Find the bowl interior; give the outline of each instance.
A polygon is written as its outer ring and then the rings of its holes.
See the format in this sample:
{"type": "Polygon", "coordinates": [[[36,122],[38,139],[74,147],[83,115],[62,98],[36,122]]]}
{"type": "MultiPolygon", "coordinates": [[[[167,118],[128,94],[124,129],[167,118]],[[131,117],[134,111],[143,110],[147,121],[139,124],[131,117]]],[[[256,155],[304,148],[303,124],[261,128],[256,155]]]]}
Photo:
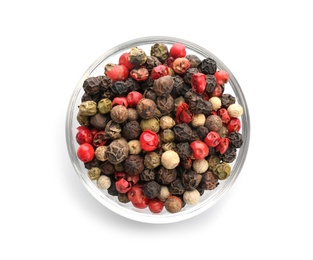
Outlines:
{"type": "Polygon", "coordinates": [[[77,173],[90,193],[107,208],[118,214],[130,219],[142,222],[151,223],[168,223],[175,222],[187,219],[199,214],[210,207],[232,186],[239,174],[244,163],[248,150],[250,134],[250,125],[248,109],[244,95],[237,81],[229,69],[213,54],[201,46],[185,40],[171,37],[159,36],[136,39],[126,42],[115,47],[101,55],[86,71],[78,82],[71,97],[68,108],[66,122],[66,138],[69,155],[73,165],[77,173]],[[237,157],[235,161],[231,163],[232,169],[231,175],[225,180],[221,181],[218,187],[211,191],[205,191],[197,205],[193,206],[186,205],[179,213],[172,214],[164,210],[159,214],[153,214],[147,209],[138,209],[133,207],[131,203],[122,203],[118,201],[117,197],[109,195],[107,191],[99,190],[95,181],[91,181],[87,174],[87,170],[82,162],[77,157],[76,153],[78,146],[75,138],[77,130],[76,129],[79,125],[76,119],[78,111],[78,107],[81,102],[81,98],[84,93],[82,86],[85,79],[91,76],[98,76],[104,74],[104,68],[107,63],[117,63],[120,55],[134,47],[142,48],[149,56],[151,47],[155,43],[163,43],[169,46],[177,42],[183,43],[186,46],[187,54],[196,54],[201,60],[209,57],[215,60],[219,69],[226,70],[229,74],[229,82],[225,85],[225,89],[224,93],[229,93],[236,97],[236,103],[240,104],[244,110],[244,114],[240,117],[242,125],[241,132],[243,136],[243,145],[237,151],[237,157]]]}

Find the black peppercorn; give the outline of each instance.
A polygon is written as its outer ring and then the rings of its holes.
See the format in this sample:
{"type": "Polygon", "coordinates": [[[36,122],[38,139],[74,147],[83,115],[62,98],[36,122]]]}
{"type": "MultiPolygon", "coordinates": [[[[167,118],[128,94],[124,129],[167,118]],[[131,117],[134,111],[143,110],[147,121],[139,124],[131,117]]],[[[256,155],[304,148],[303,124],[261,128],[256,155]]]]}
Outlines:
{"type": "Polygon", "coordinates": [[[230,105],[235,104],[236,100],[236,98],[230,94],[223,94],[221,95],[221,99],[222,107],[223,107],[227,109],[230,105]]]}
{"type": "Polygon", "coordinates": [[[197,134],[202,141],[205,137],[206,137],[209,132],[208,128],[204,126],[198,126],[196,130],[197,134]]]}
{"type": "Polygon", "coordinates": [[[125,86],[126,86],[128,91],[136,91],[140,89],[140,86],[138,82],[132,78],[130,77],[129,77],[125,80],[124,84],[125,82],[125,86]]]}
{"type": "Polygon", "coordinates": [[[203,98],[195,93],[191,90],[189,90],[189,91],[185,93],[185,96],[184,94],[187,103],[188,103],[190,111],[194,114],[200,114],[209,115],[211,112],[213,108],[211,102],[203,99],[203,98]]]}
{"type": "Polygon", "coordinates": [[[242,134],[238,132],[231,132],[228,136],[228,138],[230,142],[235,148],[239,148],[241,147],[243,143],[242,134]]]}
{"type": "Polygon", "coordinates": [[[200,64],[198,66],[199,71],[205,74],[215,75],[213,74],[217,71],[217,66],[216,61],[210,58],[205,58],[207,59],[202,60],[200,64]]]}
{"type": "Polygon", "coordinates": [[[99,93],[100,89],[100,84],[101,82],[99,78],[97,77],[90,77],[86,79],[83,84],[83,88],[86,94],[93,95],[99,93]]]}
{"type": "Polygon", "coordinates": [[[103,174],[108,175],[114,174],[116,171],[114,165],[108,161],[106,161],[102,163],[99,167],[103,174]]]}
{"type": "Polygon", "coordinates": [[[225,152],[221,155],[221,159],[225,162],[230,163],[234,161],[236,157],[236,147],[234,145],[230,144],[225,152]]]}
{"type": "Polygon", "coordinates": [[[219,184],[218,178],[210,171],[206,171],[206,172],[202,174],[202,178],[200,183],[199,186],[205,190],[212,190],[216,188],[219,184]]]}
{"type": "Polygon", "coordinates": [[[112,177],[111,179],[111,185],[107,190],[109,195],[110,194],[112,196],[118,196],[119,193],[116,188],[116,184],[114,183],[116,183],[114,179],[112,177]]]}
{"type": "Polygon", "coordinates": [[[102,162],[95,157],[90,161],[85,163],[84,162],[84,167],[89,170],[90,169],[93,167],[99,167],[99,166],[102,162]]]}
{"type": "Polygon", "coordinates": [[[189,126],[188,124],[184,123],[180,124],[178,124],[173,127],[173,129],[175,136],[175,140],[178,142],[190,142],[195,140],[195,137],[192,130],[189,126]]]}
{"type": "Polygon", "coordinates": [[[145,181],[150,181],[155,179],[155,174],[156,176],[154,169],[145,169],[144,171],[140,173],[140,180],[145,181]]]}
{"type": "Polygon", "coordinates": [[[124,81],[118,81],[114,82],[111,88],[112,92],[116,94],[117,95],[122,95],[120,96],[126,95],[129,90],[128,91],[128,86],[126,85],[124,81]]]}
{"type": "Polygon", "coordinates": [[[185,188],[180,178],[175,179],[173,182],[171,182],[169,186],[169,191],[172,193],[170,194],[177,195],[182,195],[184,193],[185,189],[185,188]]]}
{"type": "Polygon", "coordinates": [[[104,135],[105,139],[117,139],[121,137],[121,132],[122,130],[120,124],[117,123],[112,120],[110,120],[106,125],[104,130],[105,134],[104,135]]]}
{"type": "Polygon", "coordinates": [[[153,100],[155,102],[157,98],[157,96],[154,91],[150,88],[149,88],[145,90],[143,96],[145,98],[153,100]]]}
{"type": "Polygon", "coordinates": [[[160,193],[161,188],[160,184],[159,184],[155,181],[149,181],[144,184],[142,189],[144,194],[147,198],[152,199],[156,198],[160,193]]]}
{"type": "Polygon", "coordinates": [[[90,122],[91,126],[92,126],[98,130],[104,130],[104,129],[106,125],[110,120],[110,117],[106,115],[100,114],[102,113],[98,113],[90,117],[90,122]]]}
{"type": "Polygon", "coordinates": [[[175,168],[170,170],[165,168],[164,166],[161,166],[158,171],[156,175],[156,180],[160,183],[166,185],[170,183],[175,180],[177,176],[177,172],[175,168]]]}
{"type": "Polygon", "coordinates": [[[168,75],[169,76],[164,76],[159,78],[155,80],[152,88],[158,97],[159,96],[168,96],[171,92],[173,88],[174,84],[174,82],[173,77],[168,75]]]}
{"type": "Polygon", "coordinates": [[[147,56],[146,64],[146,68],[149,72],[155,67],[162,64],[158,59],[157,57],[153,56],[147,56]]]}
{"type": "Polygon", "coordinates": [[[108,161],[112,163],[113,164],[118,164],[124,161],[128,156],[129,148],[128,149],[128,144],[126,140],[122,138],[114,140],[113,140],[108,147],[107,151],[107,155],[108,161]]]}
{"type": "Polygon", "coordinates": [[[186,58],[189,60],[190,64],[190,68],[197,68],[198,66],[201,62],[201,61],[198,56],[197,56],[193,54],[189,54],[185,56],[187,57],[186,58]]]}
{"type": "Polygon", "coordinates": [[[146,98],[142,98],[138,103],[136,109],[137,112],[140,117],[144,119],[149,119],[155,116],[155,111],[157,107],[154,101],[146,98]]]}
{"type": "Polygon", "coordinates": [[[181,143],[177,143],[175,151],[176,151],[181,159],[186,159],[190,157],[192,153],[192,151],[188,142],[179,142],[181,143]]]}
{"type": "Polygon", "coordinates": [[[122,129],[122,136],[127,139],[125,140],[130,140],[137,139],[141,133],[141,128],[139,123],[137,122],[139,121],[128,121],[130,122],[126,122],[122,129]]]}
{"type": "Polygon", "coordinates": [[[157,98],[156,103],[157,107],[162,114],[163,115],[169,114],[174,108],[174,100],[171,95],[167,95],[169,96],[165,96],[159,97],[157,98]]]}
{"type": "Polygon", "coordinates": [[[214,75],[206,75],[206,87],[205,89],[207,93],[211,93],[215,90],[216,86],[216,79],[214,75]]]}
{"type": "Polygon", "coordinates": [[[151,77],[150,75],[147,79],[147,80],[140,82],[141,90],[143,91],[149,88],[152,88],[154,83],[154,81],[151,77]]]}
{"type": "Polygon", "coordinates": [[[143,156],[137,155],[131,155],[127,157],[124,163],[124,168],[126,173],[132,176],[134,175],[138,175],[145,169],[144,165],[144,161],[142,157],[143,156]]]}
{"type": "Polygon", "coordinates": [[[197,188],[202,178],[202,176],[194,171],[190,171],[192,170],[188,171],[187,171],[182,174],[182,182],[186,190],[191,190],[197,188]]]}
{"type": "Polygon", "coordinates": [[[173,79],[174,83],[173,88],[171,92],[172,97],[175,98],[180,96],[183,88],[185,84],[183,79],[179,76],[177,75],[173,77],[173,79]]]}
{"type": "Polygon", "coordinates": [[[105,75],[100,75],[102,76],[97,76],[97,77],[100,81],[100,92],[104,92],[108,90],[112,87],[112,80],[105,75]]]}
{"type": "Polygon", "coordinates": [[[189,68],[184,75],[184,77],[183,78],[185,83],[187,84],[191,84],[191,79],[193,75],[194,74],[199,72],[200,71],[196,68],[189,68]]]}

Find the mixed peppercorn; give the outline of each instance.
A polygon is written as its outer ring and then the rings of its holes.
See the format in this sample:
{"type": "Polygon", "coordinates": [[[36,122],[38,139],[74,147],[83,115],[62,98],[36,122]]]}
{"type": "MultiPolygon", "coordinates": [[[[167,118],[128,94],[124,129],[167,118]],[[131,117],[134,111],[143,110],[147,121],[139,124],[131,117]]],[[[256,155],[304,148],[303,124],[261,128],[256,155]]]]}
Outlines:
{"type": "Polygon", "coordinates": [[[161,213],[164,207],[170,213],[179,212],[185,204],[196,205],[205,190],[213,190],[218,186],[220,180],[225,180],[231,173],[231,163],[235,160],[238,148],[242,146],[243,140],[240,132],[241,124],[240,117],[243,112],[242,106],[236,103],[236,98],[230,94],[224,94],[225,85],[229,79],[228,72],[217,69],[217,63],[211,58],[201,60],[195,55],[186,53],[185,45],[176,42],[168,49],[167,44],[157,43],[151,46],[150,57],[140,48],[134,47],[120,56],[117,64],[106,64],[103,75],[87,78],[83,84],[84,94],[81,99],[77,116],[77,120],[80,125],[77,129],[76,139],[78,144],[77,156],[84,164],[90,179],[97,182],[98,189],[107,190],[110,195],[116,196],[121,203],[132,203],[135,208],[149,208],[152,213],[161,213]]]}

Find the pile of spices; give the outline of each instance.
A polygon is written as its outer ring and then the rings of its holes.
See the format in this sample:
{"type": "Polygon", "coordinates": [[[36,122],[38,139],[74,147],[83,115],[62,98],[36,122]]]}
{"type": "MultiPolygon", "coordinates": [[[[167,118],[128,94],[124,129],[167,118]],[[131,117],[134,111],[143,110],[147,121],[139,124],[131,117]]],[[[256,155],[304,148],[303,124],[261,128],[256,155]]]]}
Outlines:
{"type": "Polygon", "coordinates": [[[195,55],[187,53],[184,44],[176,43],[170,47],[161,43],[155,43],[151,48],[150,53],[146,53],[141,48],[135,47],[122,54],[116,64],[106,64],[103,75],[87,78],[82,85],[84,92],[76,119],[80,125],[77,129],[76,140],[78,144],[77,156],[83,162],[90,180],[95,182],[99,189],[108,191],[110,195],[117,197],[119,203],[131,203],[134,207],[142,209],[147,208],[156,215],[164,210],[173,213],[179,212],[185,205],[196,205],[205,191],[214,189],[231,174],[231,164],[236,159],[237,151],[243,144],[240,116],[244,113],[242,106],[236,103],[236,98],[230,94],[224,93],[225,87],[229,79],[228,72],[218,69],[216,62],[210,58],[201,59],[195,55]]]}

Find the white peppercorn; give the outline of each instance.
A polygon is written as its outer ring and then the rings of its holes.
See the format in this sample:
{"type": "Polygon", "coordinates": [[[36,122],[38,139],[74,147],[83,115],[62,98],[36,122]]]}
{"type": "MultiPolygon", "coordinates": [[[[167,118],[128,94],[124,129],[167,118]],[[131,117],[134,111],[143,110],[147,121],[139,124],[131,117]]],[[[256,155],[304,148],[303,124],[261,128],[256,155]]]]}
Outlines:
{"type": "Polygon", "coordinates": [[[193,162],[193,166],[192,164],[193,169],[196,173],[201,174],[207,171],[209,166],[209,164],[207,160],[203,159],[199,160],[194,160],[193,162]]]}
{"type": "Polygon", "coordinates": [[[163,166],[167,169],[173,169],[179,164],[180,160],[180,159],[178,155],[175,151],[170,150],[165,152],[164,152],[161,157],[161,162],[163,166]]]}
{"type": "Polygon", "coordinates": [[[217,109],[221,108],[222,104],[220,98],[216,97],[212,97],[208,100],[211,102],[213,110],[219,110],[217,109]]]}
{"type": "Polygon", "coordinates": [[[241,116],[243,113],[243,107],[241,105],[237,104],[233,104],[231,105],[227,108],[227,110],[228,114],[232,117],[236,118],[241,116]]]}
{"type": "Polygon", "coordinates": [[[204,126],[206,118],[207,117],[203,114],[196,114],[193,116],[193,120],[191,121],[191,125],[194,127],[204,126]]]}
{"type": "Polygon", "coordinates": [[[142,151],[139,140],[132,140],[128,142],[129,154],[138,154],[142,151]]]}
{"type": "Polygon", "coordinates": [[[98,178],[97,182],[97,186],[101,189],[104,190],[108,189],[111,185],[111,180],[108,176],[104,175],[102,175],[98,178]]]}
{"type": "Polygon", "coordinates": [[[164,202],[167,198],[171,195],[169,190],[167,186],[163,185],[161,185],[160,194],[156,197],[160,200],[164,202]]]}
{"type": "Polygon", "coordinates": [[[108,147],[106,146],[100,146],[96,148],[95,151],[95,157],[99,160],[103,162],[107,160],[107,157],[106,152],[108,147]]]}
{"type": "Polygon", "coordinates": [[[194,205],[198,204],[200,198],[200,194],[198,190],[196,189],[192,189],[194,190],[186,191],[184,192],[183,197],[184,202],[189,205],[194,205]]]}
{"type": "Polygon", "coordinates": [[[159,124],[160,126],[163,130],[171,128],[175,125],[175,122],[173,118],[169,116],[162,116],[160,119],[159,124]]]}

